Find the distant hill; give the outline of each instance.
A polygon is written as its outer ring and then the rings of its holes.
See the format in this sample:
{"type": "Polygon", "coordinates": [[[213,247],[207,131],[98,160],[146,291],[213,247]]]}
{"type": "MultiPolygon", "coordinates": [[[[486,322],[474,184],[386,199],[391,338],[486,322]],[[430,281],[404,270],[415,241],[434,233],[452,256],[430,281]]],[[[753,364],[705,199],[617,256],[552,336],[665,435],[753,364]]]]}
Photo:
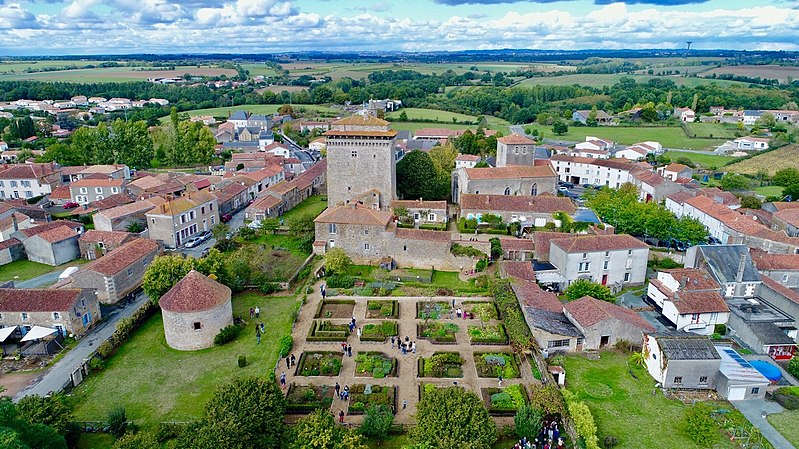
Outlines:
{"type": "Polygon", "coordinates": [[[793,144],[735,163],[723,168],[724,170],[737,173],[755,175],[760,171],[766,172],[770,176],[774,175],[777,170],[790,167],[799,169],[799,144],[793,144]]]}

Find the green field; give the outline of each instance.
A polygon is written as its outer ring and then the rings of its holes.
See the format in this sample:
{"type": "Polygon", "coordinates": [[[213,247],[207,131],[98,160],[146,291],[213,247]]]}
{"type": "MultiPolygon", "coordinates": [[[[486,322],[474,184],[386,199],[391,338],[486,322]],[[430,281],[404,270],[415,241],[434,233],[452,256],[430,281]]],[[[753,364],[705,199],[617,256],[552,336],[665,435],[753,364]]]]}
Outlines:
{"type": "Polygon", "coordinates": [[[68,264],[66,264],[61,267],[56,267],[27,260],[19,260],[0,266],[0,281],[5,281],[14,280],[19,281],[26,280],[61,269],[65,269],[68,264]]]}
{"type": "MultiPolygon", "coordinates": [[[[591,411],[597,426],[599,441],[602,442],[607,435],[615,436],[619,443],[617,447],[621,449],[681,449],[698,448],[679,427],[685,408],[681,402],[666,398],[655,385],[655,381],[643,367],[627,364],[626,356],[615,352],[601,352],[599,360],[590,360],[579,355],[564,357],[558,357],[569,376],[568,389],[577,395],[580,400],[584,401],[591,411]],[[592,396],[588,391],[598,390],[589,386],[596,384],[609,391],[610,396],[592,396]],[[637,379],[632,376],[629,371],[636,375],[637,379]]],[[[724,437],[714,448],[731,448],[738,447],[724,437]]],[[[734,410],[731,405],[727,404],[727,408],[734,410]]]]}
{"type": "MultiPolygon", "coordinates": [[[[201,116],[228,117],[233,111],[240,110],[244,110],[256,114],[275,114],[282,105],[274,104],[242,105],[234,106],[191,110],[182,112],[192,116],[201,116]]],[[[312,105],[294,104],[292,106],[296,112],[303,113],[316,114],[328,116],[334,116],[342,114],[342,110],[322,105],[312,105]]]]}
{"type": "Polygon", "coordinates": [[[732,172],[743,174],[755,175],[761,172],[773,176],[777,170],[785,168],[799,168],[799,145],[795,144],[791,144],[765,153],[756,155],[752,157],[726,167],[726,169],[732,172]]]}
{"type": "Polygon", "coordinates": [[[667,79],[672,81],[678,86],[685,86],[694,87],[700,85],[706,85],[714,83],[720,86],[725,86],[736,85],[741,86],[745,83],[723,80],[718,80],[673,76],[651,76],[619,74],[572,74],[550,77],[536,77],[527,79],[518,84],[519,86],[542,85],[571,85],[576,84],[593,87],[597,87],[610,86],[617,83],[622,78],[632,78],[638,83],[645,83],[650,79],[667,79]]]}
{"type": "Polygon", "coordinates": [[[12,72],[20,73],[28,69],[34,70],[38,69],[70,67],[73,66],[79,68],[91,65],[95,66],[108,61],[90,60],[50,60],[28,61],[4,60],[0,62],[0,74],[6,74],[12,72]]]}
{"type": "Polygon", "coordinates": [[[387,120],[398,119],[402,112],[405,112],[409,120],[433,120],[447,122],[452,122],[453,118],[459,121],[469,121],[473,122],[477,120],[475,116],[439,110],[433,109],[411,108],[405,108],[385,115],[387,120]]]}
{"type": "Polygon", "coordinates": [[[104,369],[87,377],[86,381],[73,391],[71,398],[76,421],[105,420],[107,413],[116,406],[125,406],[129,419],[138,424],[154,424],[163,420],[188,421],[201,416],[204,405],[213,394],[216,386],[242,375],[270,376],[278,357],[278,340],[290,332],[293,311],[299,306],[294,297],[267,297],[253,293],[244,293],[233,297],[233,314],[245,318],[247,324],[243,332],[234,342],[197,351],[177,351],[167,346],[164,338],[162,318],[159,312],[145,322],[119,349],[107,362],[104,369]],[[261,345],[256,344],[254,324],[262,321],[269,331],[262,336],[261,345]],[[257,305],[261,310],[261,319],[249,320],[248,309],[257,305]],[[248,365],[244,369],[237,366],[238,355],[246,355],[248,365]]]}
{"type": "Polygon", "coordinates": [[[449,124],[422,122],[391,122],[391,128],[397,130],[408,130],[414,132],[420,129],[429,128],[460,129],[470,129],[475,130],[477,126],[473,125],[449,124]]]}
{"type": "Polygon", "coordinates": [[[645,141],[658,141],[666,148],[705,149],[722,144],[724,140],[700,139],[693,139],[688,137],[680,127],[627,127],[617,126],[595,127],[580,127],[570,126],[567,134],[555,137],[551,126],[536,125],[523,125],[525,129],[530,127],[544,133],[545,137],[553,139],[571,141],[584,141],[586,136],[594,136],[609,139],[621,144],[627,145],[645,141]]]}
{"type": "Polygon", "coordinates": [[[717,123],[699,123],[695,122],[693,123],[686,123],[686,126],[689,130],[691,134],[697,137],[714,138],[734,139],[736,127],[734,126],[728,126],[717,123]]]}
{"type": "Polygon", "coordinates": [[[180,77],[187,73],[198,76],[217,76],[221,75],[232,76],[236,75],[236,70],[204,66],[200,67],[194,66],[180,66],[173,70],[163,70],[155,68],[146,68],[146,69],[131,67],[117,67],[65,70],[45,72],[19,73],[0,74],[0,80],[26,80],[56,82],[96,83],[101,82],[121,82],[142,81],[152,77],[180,77]]]}
{"type": "Polygon", "coordinates": [[[782,196],[782,192],[785,188],[781,186],[761,186],[763,187],[758,187],[754,189],[756,193],[767,197],[772,196],[782,196]]]}
{"type": "Polygon", "coordinates": [[[791,411],[787,410],[781,413],[768,415],[767,419],[769,423],[785,437],[789,442],[795,446],[799,446],[799,419],[799,411],[791,411]]]}
{"type": "Polygon", "coordinates": [[[736,157],[717,155],[709,152],[705,154],[689,152],[667,151],[665,155],[669,157],[672,161],[676,161],[679,158],[687,158],[695,164],[699,164],[706,169],[719,169],[729,162],[736,160],[736,157]]]}

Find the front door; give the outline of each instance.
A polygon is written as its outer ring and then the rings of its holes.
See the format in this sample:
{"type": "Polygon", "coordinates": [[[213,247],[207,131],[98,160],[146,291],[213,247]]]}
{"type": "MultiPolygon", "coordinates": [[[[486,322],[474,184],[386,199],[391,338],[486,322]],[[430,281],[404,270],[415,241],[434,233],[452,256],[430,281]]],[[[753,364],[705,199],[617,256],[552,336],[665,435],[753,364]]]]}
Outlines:
{"type": "Polygon", "coordinates": [[[601,284],[603,285],[607,285],[608,278],[608,274],[607,276],[606,274],[602,276],[602,279],[601,284]]]}
{"type": "Polygon", "coordinates": [[[600,348],[601,348],[609,344],[610,337],[609,335],[607,336],[601,336],[600,343],[600,348]]]}

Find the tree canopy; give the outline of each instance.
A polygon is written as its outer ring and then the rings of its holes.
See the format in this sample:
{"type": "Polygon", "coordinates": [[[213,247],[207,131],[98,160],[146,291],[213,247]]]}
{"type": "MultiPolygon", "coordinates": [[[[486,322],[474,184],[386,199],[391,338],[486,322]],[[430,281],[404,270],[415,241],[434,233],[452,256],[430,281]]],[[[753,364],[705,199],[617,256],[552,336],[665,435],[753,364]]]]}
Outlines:
{"type": "MultiPolygon", "coordinates": [[[[39,412],[42,410],[51,408],[52,406],[36,399],[29,401],[25,409],[29,415],[23,414],[17,405],[13,403],[10,397],[0,397],[0,447],[16,449],[67,449],[67,444],[65,438],[56,429],[41,422],[43,418],[39,412]]],[[[53,419],[60,420],[60,416],[53,419]]]]}
{"type": "Polygon", "coordinates": [[[598,284],[586,279],[577,279],[568,286],[565,292],[565,296],[570,300],[576,300],[586,296],[590,296],[597,299],[610,302],[614,302],[614,298],[609,288],[603,285],[598,284]]]}
{"type": "Polygon", "coordinates": [[[417,407],[416,419],[418,424],[411,432],[411,439],[418,444],[425,444],[432,448],[445,449],[458,449],[466,447],[474,449],[489,449],[497,440],[497,427],[480,398],[474,393],[455,386],[443,388],[437,388],[425,392],[417,407]]]}
{"type": "Polygon", "coordinates": [[[407,154],[397,163],[396,168],[397,189],[401,197],[407,199],[417,199],[434,200],[445,199],[449,193],[449,175],[445,181],[439,174],[433,161],[429,154],[418,150],[414,150],[407,154]]]}
{"type": "Polygon", "coordinates": [[[291,441],[289,445],[289,449],[368,449],[362,437],[352,430],[336,424],[333,415],[327,410],[317,410],[299,420],[296,425],[292,428],[291,441]]]}

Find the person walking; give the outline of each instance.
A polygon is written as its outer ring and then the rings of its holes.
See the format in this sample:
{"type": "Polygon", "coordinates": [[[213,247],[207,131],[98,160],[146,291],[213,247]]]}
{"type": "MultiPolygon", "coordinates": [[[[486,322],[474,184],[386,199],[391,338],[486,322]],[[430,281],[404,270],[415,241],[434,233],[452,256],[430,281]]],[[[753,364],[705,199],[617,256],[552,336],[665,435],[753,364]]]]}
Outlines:
{"type": "Polygon", "coordinates": [[[261,336],[260,330],[257,326],[256,329],[256,336],[257,344],[260,344],[261,336]]]}
{"type": "Polygon", "coordinates": [[[250,315],[251,319],[254,318],[254,308],[250,307],[249,312],[250,310],[250,315]]]}
{"type": "Polygon", "coordinates": [[[359,328],[357,330],[357,337],[360,338],[362,334],[362,330],[363,329],[359,328]]]}
{"type": "Polygon", "coordinates": [[[402,403],[402,409],[406,409],[407,407],[407,403],[408,403],[407,399],[404,399],[402,403]]]}
{"type": "Polygon", "coordinates": [[[345,414],[343,410],[340,410],[339,415],[339,423],[344,423],[344,418],[345,414]]]}
{"type": "Polygon", "coordinates": [[[288,356],[286,356],[285,360],[287,368],[288,369],[290,369],[291,366],[290,361],[290,357],[288,356]]]}
{"type": "Polygon", "coordinates": [[[501,373],[498,377],[498,387],[502,387],[502,384],[503,378],[501,373]]]}
{"type": "Polygon", "coordinates": [[[280,378],[281,389],[286,387],[286,373],[284,372],[282,372],[280,378]]]}
{"type": "Polygon", "coordinates": [[[340,395],[341,387],[339,383],[337,381],[335,384],[335,392],[336,398],[340,399],[340,395]]]}
{"type": "Polygon", "coordinates": [[[458,308],[456,312],[457,318],[459,318],[459,320],[462,316],[462,309],[460,308],[458,308]]]}
{"type": "Polygon", "coordinates": [[[323,288],[321,291],[321,295],[323,300],[325,300],[326,296],[326,290],[323,288]]]}
{"type": "Polygon", "coordinates": [[[347,353],[348,351],[348,356],[351,357],[352,357],[352,347],[350,344],[348,347],[347,353]]]}
{"type": "Polygon", "coordinates": [[[294,366],[296,363],[296,358],[294,354],[291,354],[291,366],[294,366]]]}
{"type": "Polygon", "coordinates": [[[256,306],[254,310],[255,312],[255,318],[259,318],[260,314],[260,310],[258,306],[256,306]]]}
{"type": "Polygon", "coordinates": [[[415,354],[416,352],[416,344],[417,343],[413,342],[411,344],[412,353],[415,354]]]}

